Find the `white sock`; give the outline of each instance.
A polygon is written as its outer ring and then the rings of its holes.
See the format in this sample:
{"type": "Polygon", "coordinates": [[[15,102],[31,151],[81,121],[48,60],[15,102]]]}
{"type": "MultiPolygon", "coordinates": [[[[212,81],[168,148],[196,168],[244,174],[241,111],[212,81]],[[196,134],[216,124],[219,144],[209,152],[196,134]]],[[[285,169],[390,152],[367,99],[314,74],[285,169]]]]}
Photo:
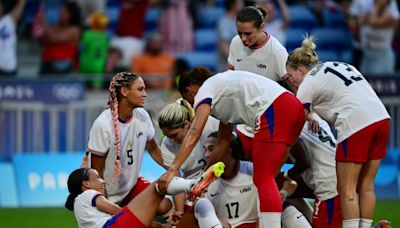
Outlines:
{"type": "Polygon", "coordinates": [[[192,188],[198,181],[198,179],[187,179],[179,177],[174,177],[169,184],[167,188],[167,194],[170,195],[175,195],[179,193],[186,192],[190,192],[192,188]]]}
{"type": "Polygon", "coordinates": [[[305,217],[301,212],[297,210],[297,208],[291,205],[289,205],[283,210],[281,218],[282,220],[282,224],[283,224],[285,228],[296,228],[298,227],[311,228],[311,226],[307,219],[305,217]]]}
{"type": "Polygon", "coordinates": [[[260,212],[260,228],[281,228],[281,213],[279,212],[260,212]]]}
{"type": "Polygon", "coordinates": [[[209,200],[205,198],[200,198],[196,203],[194,209],[196,219],[197,218],[199,225],[200,228],[222,228],[222,226],[215,212],[215,210],[212,204],[209,200]]]}
{"type": "Polygon", "coordinates": [[[293,205],[294,206],[305,216],[309,223],[313,223],[312,222],[313,209],[306,199],[302,198],[297,198],[293,199],[287,199],[285,200],[291,204],[289,205],[293,205]]]}
{"type": "Polygon", "coordinates": [[[362,218],[360,219],[359,228],[371,228],[373,220],[372,219],[368,219],[362,218]]]}
{"type": "Polygon", "coordinates": [[[343,226],[343,228],[359,228],[360,220],[359,218],[355,218],[357,219],[353,219],[343,220],[342,224],[343,226]]]}

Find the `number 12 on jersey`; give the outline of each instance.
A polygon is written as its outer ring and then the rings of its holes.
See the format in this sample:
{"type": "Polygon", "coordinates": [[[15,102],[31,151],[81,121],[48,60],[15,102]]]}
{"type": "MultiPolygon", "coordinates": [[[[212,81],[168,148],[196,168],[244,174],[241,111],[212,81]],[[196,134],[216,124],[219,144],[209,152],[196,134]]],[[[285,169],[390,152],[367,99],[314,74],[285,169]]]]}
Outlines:
{"type": "MultiPolygon", "coordinates": [[[[348,76],[349,72],[355,73],[351,67],[346,64],[342,63],[335,63],[337,62],[333,63],[335,67],[344,66],[345,66],[346,71],[344,72],[340,72],[330,67],[325,68],[324,72],[325,74],[329,72],[338,77],[342,80],[344,81],[345,86],[347,86],[351,85],[354,81],[359,81],[364,79],[360,76],[349,75],[348,76]]],[[[337,69],[340,70],[342,69],[337,69]]]]}

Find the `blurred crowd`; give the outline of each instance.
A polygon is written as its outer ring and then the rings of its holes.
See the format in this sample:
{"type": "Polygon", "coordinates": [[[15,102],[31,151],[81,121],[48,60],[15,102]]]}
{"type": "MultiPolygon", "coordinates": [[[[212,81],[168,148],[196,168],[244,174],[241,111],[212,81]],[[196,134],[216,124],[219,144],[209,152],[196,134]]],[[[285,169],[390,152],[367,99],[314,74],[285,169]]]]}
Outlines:
{"type": "Polygon", "coordinates": [[[40,65],[38,75],[46,77],[63,77],[67,74],[74,73],[90,75],[89,88],[105,88],[104,75],[127,70],[143,75],[149,88],[164,89],[176,86],[176,79],[182,71],[197,65],[205,65],[215,72],[225,71],[230,41],[236,34],[236,14],[243,7],[249,5],[261,5],[267,12],[265,31],[273,35],[290,51],[297,46],[304,35],[313,33],[322,50],[319,54],[322,60],[340,60],[352,63],[366,75],[388,75],[393,74],[400,69],[400,38],[398,0],[255,0],[84,0],[0,0],[0,78],[13,77],[18,73],[17,51],[18,38],[24,38],[40,44],[40,65]],[[200,61],[192,53],[202,53],[200,61]]]}

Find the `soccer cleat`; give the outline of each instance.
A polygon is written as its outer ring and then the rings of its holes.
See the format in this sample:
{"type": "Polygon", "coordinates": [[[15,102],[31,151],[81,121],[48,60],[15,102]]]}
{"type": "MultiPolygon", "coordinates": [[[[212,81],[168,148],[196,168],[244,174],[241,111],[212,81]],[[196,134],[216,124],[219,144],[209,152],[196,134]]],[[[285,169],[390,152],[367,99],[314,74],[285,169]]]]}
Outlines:
{"type": "Polygon", "coordinates": [[[223,174],[225,166],[223,162],[217,162],[208,168],[203,174],[198,182],[194,185],[190,194],[190,198],[195,199],[196,197],[200,197],[204,192],[204,191],[209,185],[223,174]]]}
{"type": "Polygon", "coordinates": [[[389,221],[385,220],[380,220],[378,223],[373,226],[373,228],[390,228],[393,226],[391,226],[389,221]]]}

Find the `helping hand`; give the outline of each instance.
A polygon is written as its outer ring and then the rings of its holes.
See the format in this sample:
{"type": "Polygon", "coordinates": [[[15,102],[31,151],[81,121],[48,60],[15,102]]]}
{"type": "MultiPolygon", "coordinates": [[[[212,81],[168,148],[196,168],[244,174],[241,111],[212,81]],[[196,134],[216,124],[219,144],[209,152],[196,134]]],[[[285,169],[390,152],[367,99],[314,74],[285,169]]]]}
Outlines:
{"type": "Polygon", "coordinates": [[[167,172],[162,175],[157,182],[157,186],[160,193],[166,194],[167,192],[167,188],[170,182],[175,176],[179,176],[179,174],[178,170],[169,168],[167,172]]]}

